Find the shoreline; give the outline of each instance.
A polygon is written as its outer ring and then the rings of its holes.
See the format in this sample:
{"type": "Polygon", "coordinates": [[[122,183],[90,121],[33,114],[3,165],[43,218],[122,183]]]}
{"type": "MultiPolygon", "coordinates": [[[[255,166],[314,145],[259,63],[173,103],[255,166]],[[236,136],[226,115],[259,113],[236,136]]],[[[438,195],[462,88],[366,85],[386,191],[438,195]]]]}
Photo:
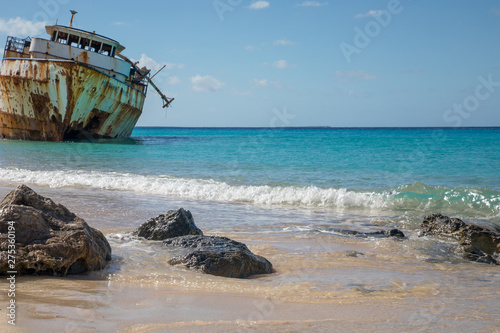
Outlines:
{"type": "MultiPolygon", "coordinates": [[[[51,300],[33,296],[37,303],[32,305],[23,300],[19,307],[19,319],[16,332],[50,331],[65,332],[163,332],[167,329],[174,332],[189,332],[218,331],[223,328],[229,332],[237,332],[250,329],[257,332],[267,332],[273,325],[277,330],[310,328],[315,332],[331,332],[332,326],[343,332],[353,328],[357,331],[400,332],[411,328],[420,330],[428,324],[424,313],[412,316],[412,299],[402,299],[383,302],[376,298],[359,300],[355,302],[338,302],[326,305],[276,301],[263,297],[256,297],[243,294],[172,290],[167,288],[143,287],[124,285],[106,293],[106,287],[93,286],[95,294],[92,302],[81,303],[77,296],[68,301],[64,299],[65,295],[51,295],[51,300]]],[[[439,332],[449,324],[442,323],[433,326],[434,332],[439,332]]],[[[439,301],[430,301],[434,307],[444,307],[439,301]]],[[[4,324],[0,323],[1,332],[10,332],[4,324]]],[[[91,288],[88,282],[81,281],[85,289],[91,288]]]]}
{"type": "MultiPolygon", "coordinates": [[[[263,332],[295,329],[330,333],[333,327],[339,331],[380,332],[422,331],[445,332],[463,330],[489,332],[500,325],[500,320],[495,315],[500,296],[498,267],[437,257],[438,252],[423,252],[418,248],[442,246],[430,239],[421,239],[409,232],[409,240],[359,238],[315,231],[311,226],[325,228],[334,224],[356,228],[380,228],[388,223],[371,217],[336,220],[335,214],[277,207],[265,208],[247,204],[219,203],[176,199],[110,190],[34,187],[35,191],[63,205],[105,234],[113,249],[112,262],[102,271],[59,278],[26,276],[17,278],[18,307],[16,328],[27,331],[55,329],[70,332],[98,331],[145,332],[193,332],[214,331],[237,332],[246,331],[263,332]],[[245,243],[253,252],[269,259],[275,267],[276,273],[244,279],[232,279],[205,275],[198,272],[167,265],[169,255],[159,242],[147,242],[130,237],[129,233],[147,219],[181,206],[192,211],[196,224],[209,235],[223,235],[245,243]]],[[[8,301],[5,284],[0,291],[0,305],[8,301]]],[[[14,188],[0,187],[1,198],[14,188]]],[[[8,328],[5,321],[0,323],[0,329],[8,328]]]]}
{"type": "MultiPolygon", "coordinates": [[[[468,299],[460,303],[460,307],[450,309],[455,300],[446,293],[420,291],[423,295],[392,297],[364,294],[349,300],[341,299],[327,304],[292,302],[244,293],[207,291],[138,285],[124,283],[110,284],[106,281],[86,280],[75,276],[70,278],[37,278],[29,277],[21,279],[20,284],[24,289],[18,309],[19,319],[15,332],[51,331],[66,332],[165,332],[199,332],[214,331],[239,332],[246,330],[257,332],[268,332],[271,328],[280,331],[287,329],[301,330],[306,329],[316,332],[331,332],[333,327],[338,331],[377,332],[445,332],[458,331],[493,332],[500,320],[484,315],[481,321],[475,316],[469,315],[475,308],[468,299]],[[57,289],[49,287],[55,280],[61,285],[57,289]],[[42,288],[51,292],[41,292],[42,288]]],[[[10,332],[6,323],[2,321],[0,328],[4,332],[10,332]]]]}

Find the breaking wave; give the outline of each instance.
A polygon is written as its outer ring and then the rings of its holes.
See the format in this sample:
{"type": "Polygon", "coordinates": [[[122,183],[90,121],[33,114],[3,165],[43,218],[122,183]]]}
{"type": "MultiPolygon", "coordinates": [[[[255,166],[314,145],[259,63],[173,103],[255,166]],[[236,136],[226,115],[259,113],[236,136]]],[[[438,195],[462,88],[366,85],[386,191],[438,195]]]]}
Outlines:
{"type": "Polygon", "coordinates": [[[314,186],[273,186],[233,185],[220,181],[151,175],[140,175],[128,173],[87,171],[36,171],[14,168],[0,169],[0,182],[8,184],[28,184],[51,187],[86,188],[128,191],[186,199],[219,201],[224,202],[239,202],[268,205],[288,205],[334,209],[338,211],[361,211],[390,213],[413,212],[439,212],[471,217],[500,217],[500,192],[491,189],[467,187],[454,188],[442,186],[434,186],[417,183],[399,186],[394,188],[379,190],[351,190],[343,188],[322,188],[314,186]]]}

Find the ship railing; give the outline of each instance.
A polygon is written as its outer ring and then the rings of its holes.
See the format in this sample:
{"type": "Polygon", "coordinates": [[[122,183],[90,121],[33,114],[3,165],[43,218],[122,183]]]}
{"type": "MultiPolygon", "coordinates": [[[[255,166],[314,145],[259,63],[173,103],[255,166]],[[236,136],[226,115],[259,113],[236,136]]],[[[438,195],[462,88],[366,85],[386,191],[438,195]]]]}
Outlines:
{"type": "Polygon", "coordinates": [[[24,51],[25,47],[29,47],[31,43],[31,37],[23,38],[8,36],[4,51],[4,58],[8,51],[13,52],[20,53],[24,53],[24,51]]]}
{"type": "Polygon", "coordinates": [[[137,66],[133,66],[132,68],[133,72],[133,82],[139,84],[147,85],[147,81],[146,77],[150,74],[150,71],[144,67],[142,68],[138,68],[137,66]]]}

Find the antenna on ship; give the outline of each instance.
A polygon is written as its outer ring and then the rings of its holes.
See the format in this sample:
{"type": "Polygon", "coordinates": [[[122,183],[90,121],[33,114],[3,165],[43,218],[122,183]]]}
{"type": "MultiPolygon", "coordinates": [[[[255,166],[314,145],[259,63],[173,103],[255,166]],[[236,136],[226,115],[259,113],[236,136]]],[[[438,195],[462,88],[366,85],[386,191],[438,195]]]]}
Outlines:
{"type": "Polygon", "coordinates": [[[70,10],[71,14],[72,14],[71,19],[69,25],[69,27],[73,27],[73,19],[75,14],[77,14],[77,11],[73,10],[70,10]]]}

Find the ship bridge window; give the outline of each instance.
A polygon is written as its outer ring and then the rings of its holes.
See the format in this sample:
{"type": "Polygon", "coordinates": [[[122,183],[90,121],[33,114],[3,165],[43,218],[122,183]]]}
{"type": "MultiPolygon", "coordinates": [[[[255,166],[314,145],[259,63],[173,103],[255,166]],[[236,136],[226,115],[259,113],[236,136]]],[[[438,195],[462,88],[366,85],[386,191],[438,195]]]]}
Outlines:
{"type": "Polygon", "coordinates": [[[107,44],[103,44],[102,47],[100,54],[101,52],[101,54],[110,56],[111,54],[112,46],[107,44]]]}
{"type": "Polygon", "coordinates": [[[68,34],[63,32],[59,32],[57,38],[56,42],[63,44],[68,44],[68,34]]]}
{"type": "Polygon", "coordinates": [[[102,43],[101,42],[93,41],[92,40],[90,47],[90,51],[95,52],[99,52],[99,51],[101,48],[102,43]]]}
{"type": "Polygon", "coordinates": [[[69,37],[68,42],[68,44],[74,47],[79,47],[80,36],[72,35],[72,33],[69,37]]]}
{"type": "Polygon", "coordinates": [[[81,38],[80,43],[80,48],[87,50],[89,50],[90,46],[90,39],[86,38],[81,38]]]}

